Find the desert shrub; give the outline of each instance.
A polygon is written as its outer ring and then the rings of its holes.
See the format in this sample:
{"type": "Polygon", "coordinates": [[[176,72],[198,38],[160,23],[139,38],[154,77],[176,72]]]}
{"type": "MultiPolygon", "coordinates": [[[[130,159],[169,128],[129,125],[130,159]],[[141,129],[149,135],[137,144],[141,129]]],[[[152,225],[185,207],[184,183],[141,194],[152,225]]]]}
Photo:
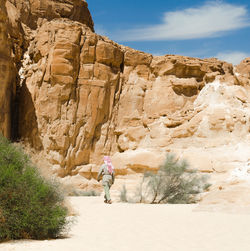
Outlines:
{"type": "Polygon", "coordinates": [[[197,195],[207,189],[211,185],[206,182],[207,176],[197,174],[197,170],[191,169],[186,161],[177,161],[173,155],[167,155],[166,161],[159,169],[156,173],[149,172],[145,173],[144,178],[146,185],[147,189],[146,193],[151,199],[151,203],[171,203],[176,204],[185,203],[192,203],[197,202],[197,195]]]}
{"type": "Polygon", "coordinates": [[[0,136],[0,241],[15,239],[38,239],[57,238],[65,229],[67,225],[67,210],[63,205],[63,196],[59,191],[57,185],[42,178],[36,168],[31,163],[27,155],[20,149],[7,141],[4,137],[0,136]]]}
{"type": "Polygon", "coordinates": [[[122,189],[120,191],[120,201],[123,202],[128,202],[127,194],[127,190],[125,185],[123,185],[122,189]]]}
{"type": "Polygon", "coordinates": [[[139,184],[136,188],[134,193],[134,197],[133,201],[137,203],[145,203],[146,201],[145,194],[146,196],[145,191],[145,179],[147,175],[144,174],[143,178],[139,184]]]}

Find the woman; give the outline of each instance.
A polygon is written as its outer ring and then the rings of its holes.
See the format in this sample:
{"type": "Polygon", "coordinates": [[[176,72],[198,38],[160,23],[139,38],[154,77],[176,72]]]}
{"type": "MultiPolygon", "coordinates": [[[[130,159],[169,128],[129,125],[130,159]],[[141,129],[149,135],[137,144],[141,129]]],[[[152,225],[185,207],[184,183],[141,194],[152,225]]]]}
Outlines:
{"type": "Polygon", "coordinates": [[[105,195],[104,196],[105,199],[104,202],[110,204],[112,203],[110,196],[110,188],[114,182],[114,168],[111,162],[111,160],[109,156],[104,156],[104,163],[100,168],[97,178],[98,181],[100,181],[102,175],[102,184],[104,188],[105,195]]]}

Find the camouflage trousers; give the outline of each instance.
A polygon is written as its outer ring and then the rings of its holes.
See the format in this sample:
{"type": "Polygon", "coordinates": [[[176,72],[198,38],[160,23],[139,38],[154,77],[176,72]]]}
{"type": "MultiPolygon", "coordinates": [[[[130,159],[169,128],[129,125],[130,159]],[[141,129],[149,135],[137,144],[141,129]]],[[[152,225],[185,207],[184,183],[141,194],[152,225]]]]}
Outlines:
{"type": "Polygon", "coordinates": [[[111,187],[109,183],[110,182],[104,182],[103,184],[105,195],[104,196],[105,200],[109,201],[110,199],[111,201],[110,192],[110,187],[111,187]]]}

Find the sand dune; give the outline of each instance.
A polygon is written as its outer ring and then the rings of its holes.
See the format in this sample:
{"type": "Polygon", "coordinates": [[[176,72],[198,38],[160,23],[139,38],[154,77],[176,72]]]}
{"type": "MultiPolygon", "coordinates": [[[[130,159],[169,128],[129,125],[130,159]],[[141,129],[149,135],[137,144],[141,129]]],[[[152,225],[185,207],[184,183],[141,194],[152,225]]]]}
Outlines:
{"type": "Polygon", "coordinates": [[[155,250],[160,251],[250,251],[250,214],[243,214],[201,211],[197,210],[197,205],[154,205],[115,203],[111,205],[104,204],[101,197],[69,197],[72,205],[78,213],[77,220],[69,232],[68,237],[64,239],[44,241],[17,241],[0,244],[1,251],[62,251],[101,251],[111,250],[118,251],[151,251],[155,250]]]}

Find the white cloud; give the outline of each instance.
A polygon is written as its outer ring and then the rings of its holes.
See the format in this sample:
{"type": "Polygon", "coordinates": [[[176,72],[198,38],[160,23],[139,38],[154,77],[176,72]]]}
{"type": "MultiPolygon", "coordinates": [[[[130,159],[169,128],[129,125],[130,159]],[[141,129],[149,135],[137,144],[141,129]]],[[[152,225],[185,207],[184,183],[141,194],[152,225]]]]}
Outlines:
{"type": "Polygon", "coordinates": [[[250,54],[248,54],[244,52],[235,51],[233,52],[226,52],[218,53],[215,57],[219,59],[233,64],[233,65],[237,65],[238,64],[244,59],[245,59],[245,58],[250,56],[250,54]]]}
{"type": "Polygon", "coordinates": [[[222,35],[223,32],[234,30],[241,28],[250,26],[247,10],[244,6],[239,6],[221,2],[214,1],[205,3],[204,5],[196,8],[190,8],[179,11],[165,13],[161,24],[129,30],[121,31],[117,34],[113,38],[119,41],[137,41],[170,40],[179,40],[203,38],[213,37],[222,35]]]}

